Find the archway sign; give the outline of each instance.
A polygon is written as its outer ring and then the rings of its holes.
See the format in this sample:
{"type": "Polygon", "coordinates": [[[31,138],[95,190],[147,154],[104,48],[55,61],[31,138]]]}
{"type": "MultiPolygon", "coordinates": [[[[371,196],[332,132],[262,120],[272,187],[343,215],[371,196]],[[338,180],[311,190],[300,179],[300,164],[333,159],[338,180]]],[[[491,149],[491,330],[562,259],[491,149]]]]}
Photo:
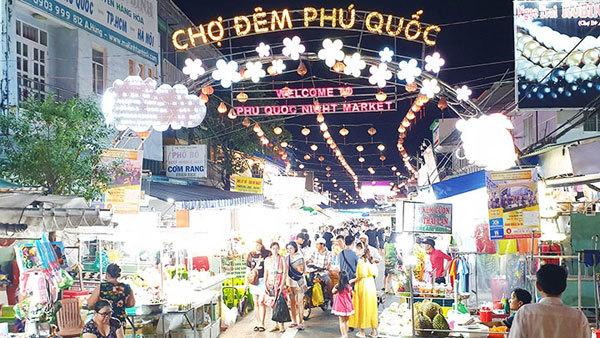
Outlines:
{"type": "Polygon", "coordinates": [[[205,69],[206,60],[186,60],[184,71],[191,78],[185,85],[192,91],[218,83],[223,88],[231,91],[230,102],[226,102],[225,112],[230,111],[230,117],[241,116],[380,112],[397,110],[397,102],[425,95],[431,99],[445,96],[449,98],[448,106],[461,116],[477,115],[480,111],[468,98],[466,87],[458,92],[436,77],[444,61],[438,53],[425,57],[425,48],[435,46],[438,36],[442,30],[440,26],[419,21],[424,12],[420,10],[408,17],[401,17],[377,11],[361,11],[351,5],[346,8],[318,8],[309,6],[296,10],[284,9],[267,11],[257,6],[252,13],[227,19],[219,17],[209,22],[175,31],[172,35],[172,43],[175,48],[182,51],[209,44],[215,45],[223,55],[212,68],[205,69]],[[361,47],[363,35],[405,40],[422,45],[423,54],[420,60],[398,55],[398,51],[387,48],[376,50],[361,47]],[[303,41],[298,35],[300,31],[318,29],[360,33],[359,43],[346,45],[341,39],[324,39],[319,50],[307,50],[307,45],[315,41],[303,41]],[[232,40],[280,32],[291,32],[290,36],[269,44],[264,42],[245,49],[232,45],[232,40]],[[313,75],[304,77],[308,73],[307,65],[323,61],[335,77],[323,78],[313,75]],[[295,72],[304,78],[294,80],[288,75],[295,72]]]}

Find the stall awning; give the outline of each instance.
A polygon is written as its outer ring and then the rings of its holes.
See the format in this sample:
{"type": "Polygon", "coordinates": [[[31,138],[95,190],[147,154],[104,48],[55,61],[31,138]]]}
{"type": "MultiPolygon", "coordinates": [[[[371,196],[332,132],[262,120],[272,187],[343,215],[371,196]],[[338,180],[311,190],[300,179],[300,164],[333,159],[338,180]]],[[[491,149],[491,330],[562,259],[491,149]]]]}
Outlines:
{"type": "Polygon", "coordinates": [[[176,184],[164,182],[150,182],[150,190],[145,192],[151,196],[166,201],[172,199],[175,203],[175,207],[180,210],[188,210],[208,208],[220,208],[238,206],[255,203],[262,203],[264,199],[263,195],[249,194],[228,191],[196,184],[176,184]]]}
{"type": "Polygon", "coordinates": [[[451,178],[441,182],[433,184],[432,187],[437,200],[446,198],[481,188],[485,187],[485,172],[484,170],[451,178]]]}

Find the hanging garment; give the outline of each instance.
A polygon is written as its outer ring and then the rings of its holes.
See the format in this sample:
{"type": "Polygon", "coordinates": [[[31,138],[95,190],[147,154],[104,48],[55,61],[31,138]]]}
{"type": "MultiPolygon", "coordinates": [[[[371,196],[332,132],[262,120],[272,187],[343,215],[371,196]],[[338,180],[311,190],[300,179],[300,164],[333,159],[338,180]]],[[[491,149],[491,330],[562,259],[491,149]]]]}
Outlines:
{"type": "Polygon", "coordinates": [[[458,268],[457,268],[460,281],[460,288],[459,292],[462,293],[469,293],[470,291],[470,271],[471,271],[469,262],[465,259],[464,258],[459,260],[458,264],[458,268]]]}

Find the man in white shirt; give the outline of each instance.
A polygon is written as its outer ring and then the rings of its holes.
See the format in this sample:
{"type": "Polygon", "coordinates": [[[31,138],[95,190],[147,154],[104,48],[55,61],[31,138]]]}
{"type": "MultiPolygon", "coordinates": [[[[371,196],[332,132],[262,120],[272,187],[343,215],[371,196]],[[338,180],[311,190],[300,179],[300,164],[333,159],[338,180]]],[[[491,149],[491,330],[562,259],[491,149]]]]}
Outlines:
{"type": "Polygon", "coordinates": [[[567,279],[568,273],[564,267],[552,264],[546,264],[540,268],[536,274],[537,279],[536,286],[543,298],[539,303],[525,305],[519,309],[515,317],[509,334],[509,338],[535,338],[539,337],[548,338],[589,338],[591,334],[589,323],[584,314],[579,310],[563,304],[560,297],[567,287],[567,279]]]}

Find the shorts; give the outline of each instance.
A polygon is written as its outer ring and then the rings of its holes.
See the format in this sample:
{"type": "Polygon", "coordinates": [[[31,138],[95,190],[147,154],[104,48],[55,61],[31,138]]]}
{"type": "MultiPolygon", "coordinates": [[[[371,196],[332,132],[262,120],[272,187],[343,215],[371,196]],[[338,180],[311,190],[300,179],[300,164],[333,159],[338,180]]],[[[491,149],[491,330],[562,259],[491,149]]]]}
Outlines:
{"type": "Polygon", "coordinates": [[[257,285],[249,285],[249,289],[250,293],[254,296],[264,296],[266,292],[264,278],[259,278],[258,283],[257,285]]]}
{"type": "Polygon", "coordinates": [[[392,275],[396,275],[397,273],[397,265],[394,263],[390,263],[386,262],[385,265],[384,274],[385,276],[392,275]]]}

